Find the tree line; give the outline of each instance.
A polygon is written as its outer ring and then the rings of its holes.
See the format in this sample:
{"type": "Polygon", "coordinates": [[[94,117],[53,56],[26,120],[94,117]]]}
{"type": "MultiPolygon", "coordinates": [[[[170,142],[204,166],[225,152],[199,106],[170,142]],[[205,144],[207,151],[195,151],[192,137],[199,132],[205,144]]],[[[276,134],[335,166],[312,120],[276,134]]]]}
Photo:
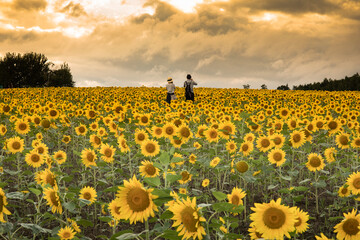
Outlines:
{"type": "Polygon", "coordinates": [[[45,55],[32,52],[23,54],[11,53],[7,52],[5,56],[0,59],[0,87],[7,88],[39,87],[74,87],[75,83],[73,79],[69,65],[65,62],[58,68],[54,69],[55,64],[49,61],[45,55]]]}

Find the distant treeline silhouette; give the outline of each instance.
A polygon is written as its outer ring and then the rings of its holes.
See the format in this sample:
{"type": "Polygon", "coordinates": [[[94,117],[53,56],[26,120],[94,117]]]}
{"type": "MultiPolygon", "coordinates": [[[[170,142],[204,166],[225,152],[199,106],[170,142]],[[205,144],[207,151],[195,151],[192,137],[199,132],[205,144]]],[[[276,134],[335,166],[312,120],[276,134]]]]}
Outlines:
{"type": "Polygon", "coordinates": [[[293,86],[293,90],[314,90],[335,91],[360,91],[360,77],[358,73],[357,73],[350,77],[347,77],[346,75],[344,79],[337,80],[329,79],[325,78],[322,82],[318,82],[302,85],[297,86],[293,86]]]}

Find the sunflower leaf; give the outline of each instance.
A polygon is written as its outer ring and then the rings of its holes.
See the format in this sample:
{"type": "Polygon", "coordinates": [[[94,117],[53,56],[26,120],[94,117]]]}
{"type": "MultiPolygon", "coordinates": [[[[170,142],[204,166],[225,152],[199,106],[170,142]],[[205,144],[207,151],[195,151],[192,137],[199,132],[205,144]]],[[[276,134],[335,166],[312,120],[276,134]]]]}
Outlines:
{"type": "Polygon", "coordinates": [[[41,194],[41,190],[33,188],[29,188],[29,190],[33,193],[38,196],[41,194]]]}
{"type": "Polygon", "coordinates": [[[170,155],[166,152],[162,152],[159,159],[161,164],[165,165],[165,166],[169,164],[170,162],[170,155]]]}
{"type": "Polygon", "coordinates": [[[168,174],[167,176],[166,174],[166,179],[170,184],[182,179],[182,177],[183,176],[179,175],[168,174]]]}
{"type": "Polygon", "coordinates": [[[144,178],[144,182],[145,182],[149,185],[155,187],[160,186],[161,182],[159,177],[154,177],[152,178],[144,178]]]}
{"type": "Polygon", "coordinates": [[[212,193],[215,198],[219,201],[225,200],[227,197],[228,196],[224,193],[217,191],[213,191],[212,193]]]}

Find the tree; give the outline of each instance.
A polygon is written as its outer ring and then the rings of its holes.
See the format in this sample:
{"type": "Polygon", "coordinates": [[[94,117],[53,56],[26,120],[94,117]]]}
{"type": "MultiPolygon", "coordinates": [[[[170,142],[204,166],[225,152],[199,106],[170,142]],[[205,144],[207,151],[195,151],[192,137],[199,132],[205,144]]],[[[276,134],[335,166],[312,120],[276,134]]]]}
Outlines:
{"type": "Polygon", "coordinates": [[[74,87],[74,83],[72,75],[70,71],[70,69],[67,63],[63,63],[60,67],[60,69],[55,70],[50,73],[49,78],[49,79],[46,85],[50,87],[74,87]]]}
{"type": "MultiPolygon", "coordinates": [[[[70,71],[70,69],[68,65],[64,63],[61,68],[60,72],[52,71],[50,68],[54,66],[53,62],[49,62],[46,56],[42,54],[36,53],[30,52],[32,53],[25,53],[24,55],[13,53],[6,53],[5,57],[0,59],[0,84],[5,88],[33,87],[43,87],[49,85],[48,82],[53,74],[55,72],[55,76],[59,76],[61,72],[63,74],[63,81],[66,86],[74,85],[70,71]],[[68,80],[70,75],[71,77],[70,81],[68,80]],[[68,77],[64,78],[67,73],[68,77]]],[[[65,86],[61,84],[57,86],[65,86]]]]}
{"type": "Polygon", "coordinates": [[[261,89],[267,89],[267,86],[264,84],[262,84],[261,87],[261,89]]]}
{"type": "Polygon", "coordinates": [[[278,87],[277,86],[277,90],[290,90],[289,86],[288,85],[287,83],[286,85],[282,85],[278,87]]]}
{"type": "Polygon", "coordinates": [[[244,87],[242,88],[246,89],[250,89],[250,85],[248,84],[246,84],[242,86],[244,87]]]}

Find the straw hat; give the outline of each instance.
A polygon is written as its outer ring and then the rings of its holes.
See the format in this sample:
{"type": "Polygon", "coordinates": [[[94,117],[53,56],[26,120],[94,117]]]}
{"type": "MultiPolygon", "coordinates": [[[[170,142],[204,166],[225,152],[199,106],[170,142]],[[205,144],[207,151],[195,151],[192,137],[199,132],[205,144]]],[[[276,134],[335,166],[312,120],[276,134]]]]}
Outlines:
{"type": "Polygon", "coordinates": [[[171,77],[170,76],[167,80],[168,83],[173,83],[173,81],[171,77]]]}

